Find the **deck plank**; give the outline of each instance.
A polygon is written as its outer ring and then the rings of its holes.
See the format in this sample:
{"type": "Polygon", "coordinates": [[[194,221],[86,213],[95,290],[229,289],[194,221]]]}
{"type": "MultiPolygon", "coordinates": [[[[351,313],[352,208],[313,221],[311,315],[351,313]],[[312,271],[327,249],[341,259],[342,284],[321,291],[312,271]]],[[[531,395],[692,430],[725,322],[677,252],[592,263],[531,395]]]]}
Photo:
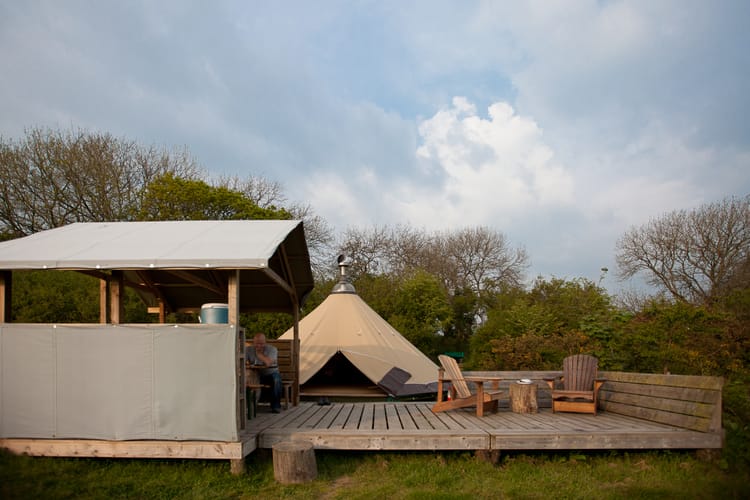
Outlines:
{"type": "Polygon", "coordinates": [[[258,447],[267,448],[282,440],[308,440],[321,449],[364,450],[464,450],[490,449],[513,450],[715,448],[722,447],[720,434],[689,431],[628,416],[604,412],[594,415],[567,413],[552,413],[550,409],[542,409],[536,414],[518,414],[504,409],[479,419],[471,408],[433,413],[429,402],[411,402],[405,403],[375,402],[371,403],[333,403],[329,406],[319,407],[306,402],[290,410],[288,415],[274,415],[277,421],[266,420],[265,427],[259,430],[258,447]]]}
{"type": "Polygon", "coordinates": [[[240,459],[258,448],[270,448],[276,443],[289,440],[311,441],[317,449],[346,450],[491,450],[687,449],[722,448],[723,432],[698,432],[605,411],[592,415],[565,413],[552,413],[550,409],[542,409],[536,414],[516,414],[506,409],[478,418],[470,408],[433,413],[429,402],[392,403],[379,401],[370,403],[332,403],[328,407],[306,402],[275,415],[266,409],[251,420],[238,443],[133,441],[122,442],[87,440],[0,439],[0,446],[18,452],[34,455],[67,456],[199,458],[219,458],[240,459]]]}
{"type": "Polygon", "coordinates": [[[373,429],[386,430],[388,429],[388,422],[386,416],[386,412],[385,407],[386,403],[380,403],[376,404],[373,404],[373,429]]]}
{"type": "Polygon", "coordinates": [[[409,406],[399,405],[392,405],[395,409],[398,416],[401,427],[404,430],[416,430],[418,427],[416,423],[409,410],[409,406]]]}

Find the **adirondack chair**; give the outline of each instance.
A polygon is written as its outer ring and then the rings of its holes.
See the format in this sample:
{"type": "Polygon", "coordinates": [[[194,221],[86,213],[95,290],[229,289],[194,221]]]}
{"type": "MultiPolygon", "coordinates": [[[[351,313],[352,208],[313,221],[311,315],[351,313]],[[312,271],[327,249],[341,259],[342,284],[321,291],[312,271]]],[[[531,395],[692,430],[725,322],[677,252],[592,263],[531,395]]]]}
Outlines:
{"type": "Polygon", "coordinates": [[[553,411],[588,413],[597,414],[597,399],[599,390],[605,380],[601,378],[597,378],[598,362],[597,358],[587,355],[575,355],[566,357],[563,361],[563,377],[545,379],[551,391],[553,411]]]}
{"type": "Polygon", "coordinates": [[[478,417],[482,417],[485,411],[497,412],[498,401],[503,395],[503,391],[485,391],[484,382],[492,382],[496,390],[500,378],[484,377],[464,377],[455,359],[445,355],[438,355],[442,367],[439,368],[437,401],[432,408],[432,412],[438,412],[467,407],[476,407],[476,413],[478,417]],[[446,381],[451,383],[450,391],[451,399],[443,400],[444,388],[446,381]],[[476,393],[472,394],[468,385],[469,380],[476,385],[476,393]]]}

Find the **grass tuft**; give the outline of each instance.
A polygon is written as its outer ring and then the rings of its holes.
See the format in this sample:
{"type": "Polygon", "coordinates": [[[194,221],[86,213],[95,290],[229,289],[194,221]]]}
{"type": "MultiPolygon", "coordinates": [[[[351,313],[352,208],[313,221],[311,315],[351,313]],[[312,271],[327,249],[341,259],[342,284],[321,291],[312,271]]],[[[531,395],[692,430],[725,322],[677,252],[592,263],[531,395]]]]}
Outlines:
{"type": "Polygon", "coordinates": [[[272,458],[268,450],[258,450],[246,459],[246,475],[230,475],[228,461],[132,459],[54,458],[19,456],[0,451],[0,498],[65,498],[88,499],[113,498],[174,499],[274,499],[278,498],[325,499],[497,499],[596,498],[606,499],[673,498],[700,499],[750,498],[750,482],[746,471],[729,472],[721,468],[721,460],[703,461],[690,452],[590,453],[510,453],[503,456],[497,465],[478,459],[470,452],[425,452],[377,453],[316,451],[318,478],[311,483],[300,485],[280,485],[274,481],[272,458]]]}

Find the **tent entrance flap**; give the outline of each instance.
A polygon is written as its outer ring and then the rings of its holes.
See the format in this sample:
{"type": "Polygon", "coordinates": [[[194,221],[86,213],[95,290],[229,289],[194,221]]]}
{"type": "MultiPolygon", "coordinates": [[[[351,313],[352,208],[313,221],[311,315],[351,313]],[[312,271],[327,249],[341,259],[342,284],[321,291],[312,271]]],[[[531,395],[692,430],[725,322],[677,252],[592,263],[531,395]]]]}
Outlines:
{"type": "Polygon", "coordinates": [[[316,372],[305,384],[311,386],[369,386],[376,385],[376,382],[371,380],[340,352],[338,352],[328,360],[321,369],[316,372]]]}

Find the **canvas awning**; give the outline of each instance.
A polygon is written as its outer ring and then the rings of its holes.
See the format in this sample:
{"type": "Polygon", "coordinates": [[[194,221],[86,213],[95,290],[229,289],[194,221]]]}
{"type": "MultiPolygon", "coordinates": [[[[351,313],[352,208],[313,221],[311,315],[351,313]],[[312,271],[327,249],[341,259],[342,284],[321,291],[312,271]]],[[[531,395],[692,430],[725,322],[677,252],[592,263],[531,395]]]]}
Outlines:
{"type": "Polygon", "coordinates": [[[206,303],[227,302],[227,284],[230,274],[239,271],[240,312],[270,311],[288,312],[300,307],[314,285],[302,220],[243,220],[239,221],[173,221],[78,223],[41,232],[25,237],[0,243],[0,271],[55,269],[80,271],[104,279],[113,271],[122,271],[125,284],[135,288],[148,302],[155,303],[160,299],[170,311],[196,310],[206,303]]]}

